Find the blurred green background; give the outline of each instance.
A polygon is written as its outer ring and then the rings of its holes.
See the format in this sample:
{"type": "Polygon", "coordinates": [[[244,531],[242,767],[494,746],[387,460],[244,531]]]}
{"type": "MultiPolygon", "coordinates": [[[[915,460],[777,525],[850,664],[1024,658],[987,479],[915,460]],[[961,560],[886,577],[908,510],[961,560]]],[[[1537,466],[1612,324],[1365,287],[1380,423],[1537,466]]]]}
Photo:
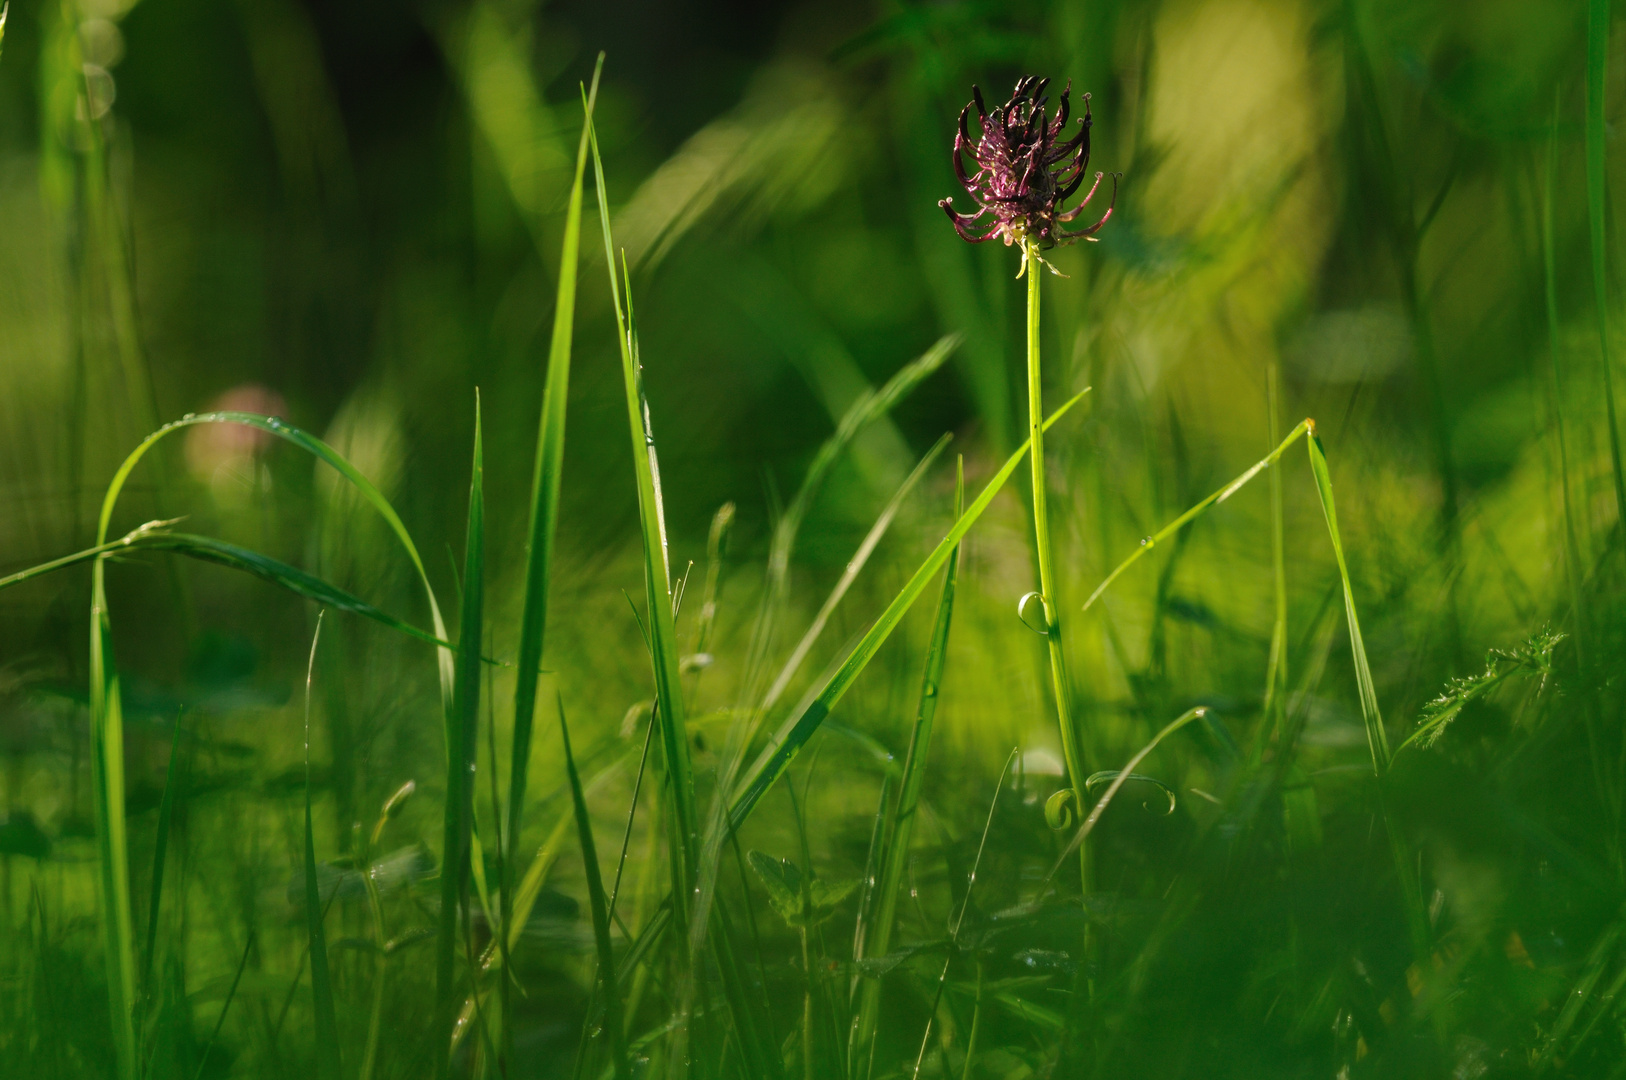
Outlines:
{"type": "MultiPolygon", "coordinates": [[[[270,413],[324,437],[384,489],[405,520],[449,609],[455,608],[476,386],[484,404],[493,656],[512,656],[536,427],[583,82],[607,53],[597,115],[618,242],[628,249],[675,570],[703,558],[713,512],[737,505],[696,740],[733,700],[773,521],[846,408],[948,332],[963,338],[944,368],[854,444],[818,501],[797,549],[781,653],[798,637],[888,496],[943,431],[976,484],[1023,438],[1022,297],[1013,250],[961,243],[935,203],[956,190],[948,147],[973,81],[994,101],[1026,71],[1093,93],[1095,168],[1123,172],[1115,216],[1096,243],[1056,251],[1045,284],[1046,400],[1093,391],[1050,439],[1053,524],[1092,769],[1116,768],[1181,709],[1208,703],[1224,734],[1163,748],[1143,765],[1180,793],[1178,811],[1103,825],[1102,889],[1149,909],[1199,880],[1174,921],[1134,908],[1106,961],[1131,974],[1096,1067],[1136,1075],[1620,1075],[1626,1018],[1599,995],[1622,984],[1622,549],[1599,323],[1621,326],[1616,198],[1626,172],[1613,126],[1604,141],[1603,309],[1595,301],[1586,168],[1587,5],[1579,3],[1237,0],[873,3],[12,0],[0,62],[0,575],[88,546],[116,463],[161,422],[219,407],[270,413]],[[1390,800],[1419,850],[1443,971],[1425,1010],[1406,938],[1374,797],[1331,548],[1301,449],[1283,459],[1293,791],[1311,791],[1312,852],[1291,855],[1278,792],[1245,799],[1215,741],[1270,748],[1264,693],[1272,624],[1271,503],[1263,476],[1136,567],[1083,617],[1078,606],[1140,540],[1242,471],[1307,415],[1325,441],[1377,690],[1396,745],[1442,688],[1548,624],[1566,634],[1552,673],[1475,697],[1436,749],[1404,751],[1390,800]],[[1585,981],[1584,1009],[1564,1021],[1567,990],[1585,981]]],[[[168,1021],[176,1074],[301,1075],[309,1004],[278,1008],[304,938],[288,889],[299,860],[303,682],[314,608],[255,579],[150,555],[110,569],[112,620],[127,684],[132,865],[148,858],[177,713],[187,717],[180,890],[163,915],[184,1021],[168,1021]],[[200,1049],[251,930],[250,994],[208,1054],[200,1049]]],[[[88,572],[80,567],[0,593],[0,1062],[17,1075],[101,1075],[109,1058],[93,881],[86,723],[88,572]]],[[[635,613],[643,575],[614,326],[590,193],[544,703],[560,692],[581,745],[603,759],[624,747],[623,718],[653,694],[635,613]]],[[[1014,615],[1034,576],[1024,495],[1014,483],[969,538],[928,793],[936,824],[917,842],[963,861],[1007,752],[1052,788],[1060,759],[1040,642],[1014,615]]],[[[227,428],[194,428],[137,470],[113,532],[169,517],[308,569],[422,626],[422,596],[380,522],[301,455],[227,428]]],[[[374,625],[331,618],[316,680],[319,852],[337,859],[404,780],[418,782],[396,846],[437,838],[440,723],[430,651],[374,625]]],[[[815,860],[858,874],[888,753],[902,757],[929,621],[918,611],[833,718],[806,786],[815,860]]],[[[524,1049],[544,1076],[569,1067],[592,965],[578,867],[565,858],[536,950],[524,1049]]],[[[797,697],[899,587],[949,524],[954,469],[945,458],[911,500],[788,696],[797,697]]],[[[1031,798],[985,876],[987,911],[1017,901],[1057,849],[1031,798]]],[[[386,1047],[380,1074],[410,1075],[417,975],[391,984],[401,1043],[386,1047]]],[[[532,775],[541,819],[567,811],[556,742],[545,722],[532,775]]],[[[752,822],[750,845],[794,855],[794,820],[777,794],[773,822],[752,822]]],[[[1606,35],[1605,117],[1626,98],[1626,37],[1606,35]]],[[[593,797],[612,851],[631,777],[618,776],[593,797]]],[[[341,1009],[366,1010],[361,959],[340,961],[341,1009]]],[[[953,893],[943,861],[922,855],[920,891],[953,893]]]]}

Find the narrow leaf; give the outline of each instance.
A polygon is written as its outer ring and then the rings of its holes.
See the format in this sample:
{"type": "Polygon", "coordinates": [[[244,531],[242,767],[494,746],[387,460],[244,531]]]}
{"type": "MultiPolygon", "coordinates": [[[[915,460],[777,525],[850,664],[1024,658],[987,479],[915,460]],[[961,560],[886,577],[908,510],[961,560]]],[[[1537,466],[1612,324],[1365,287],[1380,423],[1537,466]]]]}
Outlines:
{"type": "Polygon", "coordinates": [[[342,1074],[337,1027],[324,925],[325,910],[320,899],[315,857],[310,786],[310,698],[315,663],[324,613],[319,613],[311,648],[306,681],[304,760],[305,771],[304,814],[304,902],[311,966],[313,1003],[315,1016],[315,1049],[316,1073],[319,1080],[338,1080],[342,1074]]]}
{"type": "Polygon", "coordinates": [[[1382,776],[1388,769],[1391,757],[1361,632],[1337,520],[1332,488],[1323,447],[1312,425],[1308,445],[1311,464],[1340,575],[1359,697],[1376,774],[1382,776]]]}

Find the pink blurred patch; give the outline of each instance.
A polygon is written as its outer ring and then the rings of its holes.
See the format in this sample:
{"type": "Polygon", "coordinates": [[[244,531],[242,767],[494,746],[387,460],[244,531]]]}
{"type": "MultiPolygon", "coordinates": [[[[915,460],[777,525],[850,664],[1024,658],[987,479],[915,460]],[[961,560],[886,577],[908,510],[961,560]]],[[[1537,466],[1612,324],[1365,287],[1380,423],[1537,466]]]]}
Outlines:
{"type": "MultiPolygon", "coordinates": [[[[223,471],[251,470],[254,461],[275,437],[257,428],[233,423],[211,423],[194,426],[187,432],[185,452],[188,468],[196,477],[207,482],[217,478],[223,471]]],[[[286,413],[286,401],[276,391],[257,384],[243,384],[226,391],[209,403],[207,412],[234,411],[281,418],[286,413]]]]}

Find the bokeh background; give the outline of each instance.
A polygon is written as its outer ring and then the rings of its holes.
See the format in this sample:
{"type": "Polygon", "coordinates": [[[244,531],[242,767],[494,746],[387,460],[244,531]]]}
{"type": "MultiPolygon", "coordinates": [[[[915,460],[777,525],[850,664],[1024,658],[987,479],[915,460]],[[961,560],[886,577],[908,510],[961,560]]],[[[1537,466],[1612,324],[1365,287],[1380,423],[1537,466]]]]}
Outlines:
{"type": "MultiPolygon", "coordinates": [[[[1522,1069],[1619,906],[1619,525],[1599,324],[1620,325],[1615,198],[1626,169],[1613,127],[1605,142],[1604,307],[1594,301],[1585,164],[1586,4],[1372,0],[1067,0],[1001,3],[13,0],[0,57],[0,574],[86,547],[116,463],[160,422],[219,407],[275,414],[330,441],[390,495],[444,597],[456,597],[476,388],[483,406],[490,527],[492,649],[512,652],[534,444],[583,81],[606,52],[598,114],[613,219],[631,268],[675,567],[704,560],[708,523],[725,501],[737,506],[701,715],[731,703],[773,520],[847,407],[947,333],[961,338],[943,369],[855,443],[816,504],[794,558],[788,648],[912,463],[945,431],[976,483],[1023,438],[1022,290],[1012,249],[962,244],[935,204],[957,190],[948,150],[973,81],[993,100],[1030,70],[1093,94],[1094,168],[1122,172],[1114,217],[1097,242],[1058,250],[1044,285],[1047,400],[1093,389],[1050,440],[1063,596],[1094,768],[1114,768],[1189,704],[1207,703],[1238,746],[1260,744],[1273,609],[1270,499],[1263,476],[1141,563],[1083,617],[1083,599],[1144,537],[1260,458],[1301,418],[1313,416],[1326,448],[1379,696],[1397,744],[1443,686],[1549,623],[1562,631],[1573,709],[1528,690],[1465,710],[1454,749],[1417,758],[1403,801],[1462,956],[1500,964],[1429,1052],[1395,1040],[1385,1061],[1522,1069]]],[[[1122,1028],[1183,1018],[1178,1038],[1110,1043],[1120,1065],[1238,1075],[1375,1061],[1382,1002],[1407,999],[1404,934],[1362,779],[1370,770],[1328,537],[1301,447],[1282,459],[1292,712],[1303,721],[1295,774],[1319,793],[1330,852],[1307,891],[1217,889],[1170,984],[1122,1028]],[[1295,903],[1314,908],[1290,948],[1254,938],[1295,903]]],[[[152,556],[110,571],[115,632],[128,683],[133,863],[143,865],[177,713],[189,720],[185,901],[168,910],[186,983],[207,1012],[252,927],[270,1015],[298,955],[297,909],[282,895],[299,855],[303,686],[313,607],[254,579],[152,556]]],[[[85,721],[88,572],[80,567],[0,593],[0,951],[19,972],[48,948],[65,1031],[100,1007],[85,721]]],[[[614,326],[589,193],[548,671],[585,743],[618,753],[624,718],[652,693],[637,620],[642,568],[614,326]]],[[[196,428],[139,469],[113,525],[170,517],[301,566],[422,625],[421,594],[381,523],[306,458],[229,428],[196,428]]],[[[970,538],[930,785],[939,843],[973,834],[1009,750],[1053,786],[1059,763],[1041,644],[1014,613],[1035,577],[1023,494],[1014,483],[970,538]]],[[[428,650],[374,626],[331,619],[316,685],[320,841],[335,859],[405,779],[421,786],[400,834],[435,839],[440,720],[428,650]]],[[[857,872],[887,755],[902,756],[928,622],[919,611],[831,721],[807,796],[817,802],[816,857],[857,872]]],[[[1147,762],[1182,794],[1179,812],[1109,829],[1103,874],[1150,903],[1174,872],[1162,859],[1211,825],[1224,783],[1214,748],[1197,740],[1147,762]]],[[[903,582],[950,521],[954,470],[946,457],[909,503],[789,695],[798,696],[903,582]]],[[[533,962],[553,974],[524,1046],[572,1047],[590,967],[570,859],[558,871],[557,938],[533,962]]],[[[534,769],[540,805],[560,810],[558,748],[545,738],[534,769]]],[[[84,1032],[53,1068],[89,1076],[109,1050],[84,1032]]],[[[1607,116],[1626,98],[1626,39],[1608,38],[1607,116]]],[[[227,1028],[230,1052],[269,1070],[265,1034],[227,1028]]],[[[1017,897],[1026,873],[1015,838],[994,886],[1017,897]]],[[[789,814],[750,842],[791,854],[789,814]]],[[[618,780],[594,797],[609,830],[626,795],[618,780]]],[[[8,1020],[0,1044],[21,1063],[37,1052],[8,1020]]],[[[1613,1011],[1586,1050],[1623,1049],[1613,1011]]]]}

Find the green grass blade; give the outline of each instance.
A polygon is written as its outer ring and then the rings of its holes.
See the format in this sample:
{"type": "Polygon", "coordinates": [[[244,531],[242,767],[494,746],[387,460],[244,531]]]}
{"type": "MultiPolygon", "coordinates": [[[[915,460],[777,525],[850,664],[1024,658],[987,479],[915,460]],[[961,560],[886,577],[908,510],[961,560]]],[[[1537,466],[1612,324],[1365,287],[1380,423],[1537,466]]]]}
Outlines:
{"type": "MultiPolygon", "coordinates": [[[[604,59],[600,52],[585,105],[585,113],[561,247],[555,312],[539,426],[528,533],[524,596],[518,651],[519,676],[515,689],[505,850],[517,850],[521,840],[538,678],[545,643],[547,610],[551,587],[551,565],[558,519],[578,271],[583,193],[589,129],[604,59]]],[[[504,858],[501,899],[504,923],[512,910],[513,866],[504,858]]]]}
{"type": "MultiPolygon", "coordinates": [[[[730,811],[730,826],[737,829],[763,795],[807,743],[827,715],[868,664],[924,590],[932,577],[944,566],[963,537],[977,521],[1020,464],[1030,445],[1025,441],[1004,464],[855,647],[805,710],[787,720],[775,733],[733,795],[730,811]]],[[[1063,416],[1089,391],[1084,390],[1064,404],[1044,422],[1047,429],[1063,416]]]]}
{"type": "Polygon", "coordinates": [[[1083,610],[1088,611],[1118,578],[1141,558],[1160,543],[1199,517],[1213,506],[1224,501],[1254,478],[1262,470],[1275,464],[1290,446],[1313,428],[1312,422],[1307,420],[1302,422],[1269,454],[1228,484],[1214,492],[1193,506],[1156,533],[1142,541],[1141,545],[1111,572],[1092,593],[1083,606],[1083,610]]]}
{"type": "Polygon", "coordinates": [[[946,434],[940,438],[920,461],[889,500],[856,551],[767,693],[761,707],[764,713],[773,707],[822,633],[836,607],[844,597],[887,531],[906,498],[949,443],[951,436],[946,434]]]}
{"type": "Polygon", "coordinates": [[[1588,0],[1587,44],[1586,163],[1591,261],[1614,489],[1618,514],[1626,520],[1626,473],[1623,468],[1608,337],[1608,302],[1606,278],[1606,174],[1607,154],[1605,113],[1609,25],[1611,5],[1609,0],[1588,0]]]}
{"type": "Polygon", "coordinates": [[[126,835],[122,697],[113,648],[105,585],[105,557],[101,555],[93,564],[90,655],[89,660],[92,779],[98,853],[98,878],[111,1024],[119,1080],[136,1080],[139,1074],[139,1054],[134,1023],[136,958],[134,952],[126,835]]]}
{"type": "Polygon", "coordinates": [[[168,551],[246,572],[312,600],[322,606],[359,615],[417,640],[446,649],[454,647],[444,640],[399,619],[312,574],[255,551],[213,537],[168,531],[165,522],[149,522],[119,539],[20,571],[0,580],[0,590],[57,570],[88,562],[101,555],[129,553],[142,550],[168,551]]]}
{"type": "Polygon", "coordinates": [[[609,911],[582,785],[571,747],[562,700],[559,704],[560,727],[567,775],[587,882],[594,933],[598,954],[599,976],[607,1026],[611,1043],[614,1073],[618,1080],[629,1080],[631,1073],[627,1053],[625,1028],[622,1019],[622,1004],[610,934],[609,911]]]}
{"type": "MultiPolygon", "coordinates": [[[[947,647],[957,585],[960,548],[956,545],[947,562],[923,674],[915,724],[911,734],[895,810],[887,814],[881,843],[874,913],[868,927],[855,930],[854,961],[886,955],[887,951],[927,763],[933,727],[947,655],[947,647]]],[[[880,1005],[881,982],[879,978],[864,979],[859,989],[859,1003],[849,1044],[848,1073],[855,1080],[869,1075],[880,1005]]],[[[957,463],[955,501],[956,518],[964,513],[963,458],[957,463]]]]}
{"type": "Polygon", "coordinates": [[[622,303],[622,281],[618,281],[602,162],[590,120],[589,137],[593,152],[595,182],[623,369],[623,378],[638,497],[645,560],[646,602],[661,744],[675,811],[673,873],[682,877],[673,884],[686,922],[688,883],[693,880],[697,847],[697,818],[679,670],[679,661],[654,441],[642,385],[636,324],[628,278],[625,312],[622,303]]]}
{"type": "MultiPolygon", "coordinates": [[[[472,472],[469,498],[461,612],[452,709],[446,713],[446,744],[448,748],[440,894],[441,904],[436,942],[438,1014],[449,1024],[454,1000],[455,960],[465,923],[458,915],[468,908],[475,769],[477,760],[484,588],[483,454],[479,399],[477,394],[472,472]]],[[[450,1037],[437,1040],[436,1066],[442,1076],[449,1069],[450,1037]]]]}
{"type": "MultiPolygon", "coordinates": [[[[1285,525],[1284,496],[1281,470],[1272,468],[1269,485],[1271,502],[1271,540],[1274,612],[1259,740],[1256,746],[1255,760],[1262,751],[1265,740],[1279,734],[1286,702],[1286,689],[1289,677],[1287,649],[1288,613],[1285,550],[1285,525]]],[[[1267,369],[1267,397],[1269,444],[1276,444],[1279,433],[1279,362],[1272,357],[1267,369]]]]}
{"type": "Polygon", "coordinates": [[[147,929],[143,954],[143,982],[148,998],[152,998],[151,976],[161,904],[168,840],[176,795],[177,776],[182,725],[179,714],[176,719],[159,811],[152,867],[147,929]]]}
{"type": "Polygon", "coordinates": [[[1332,488],[1323,447],[1312,425],[1309,430],[1308,446],[1311,465],[1339,571],[1361,708],[1376,774],[1380,777],[1388,771],[1391,754],[1376,696],[1357,613],[1338,524],[1332,488]]]}
{"type": "Polygon", "coordinates": [[[304,905],[308,936],[315,1024],[315,1059],[317,1080],[339,1080],[342,1072],[337,1026],[324,924],[325,913],[320,897],[314,846],[310,784],[310,700],[314,669],[324,612],[319,612],[311,648],[306,681],[304,758],[305,775],[304,794],[304,905]]]}

